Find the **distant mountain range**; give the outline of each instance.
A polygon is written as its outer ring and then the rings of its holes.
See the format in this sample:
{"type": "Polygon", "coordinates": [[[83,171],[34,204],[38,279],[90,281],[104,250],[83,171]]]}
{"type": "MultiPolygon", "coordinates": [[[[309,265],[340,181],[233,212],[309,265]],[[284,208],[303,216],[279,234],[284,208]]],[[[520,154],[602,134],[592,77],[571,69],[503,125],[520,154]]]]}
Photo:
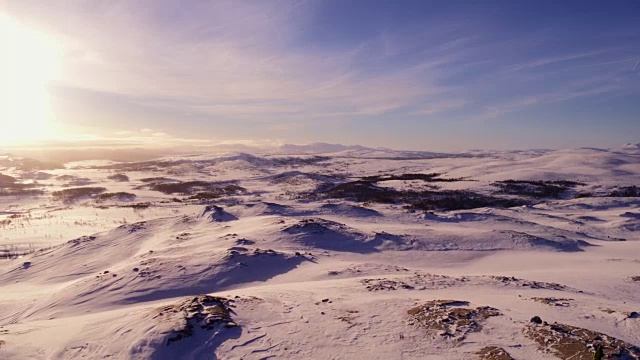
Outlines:
{"type": "MultiPolygon", "coordinates": [[[[14,155],[7,153],[0,152],[0,162],[12,162],[22,158],[21,166],[27,166],[35,165],[26,159],[35,159],[48,163],[46,167],[52,168],[52,163],[60,164],[72,161],[89,160],[136,161],[144,161],[169,156],[218,156],[224,153],[242,153],[260,155],[314,155],[327,154],[336,157],[374,159],[420,159],[501,156],[501,157],[538,156],[555,151],[550,149],[524,150],[473,150],[450,153],[423,151],[398,150],[381,147],[373,148],[360,145],[347,145],[317,142],[305,145],[287,144],[276,146],[260,146],[240,143],[236,144],[221,144],[203,147],[186,144],[181,146],[161,149],[147,148],[92,148],[88,147],[67,149],[35,149],[19,151],[14,155]]],[[[627,143],[620,147],[611,149],[592,149],[602,151],[620,151],[630,153],[640,153],[640,143],[635,144],[627,143]]]]}
{"type": "Polygon", "coordinates": [[[376,150],[391,150],[383,148],[375,149],[359,145],[349,145],[333,144],[318,142],[305,145],[286,144],[276,148],[273,152],[284,154],[301,154],[324,153],[333,153],[352,150],[363,150],[367,151],[376,150]]]}

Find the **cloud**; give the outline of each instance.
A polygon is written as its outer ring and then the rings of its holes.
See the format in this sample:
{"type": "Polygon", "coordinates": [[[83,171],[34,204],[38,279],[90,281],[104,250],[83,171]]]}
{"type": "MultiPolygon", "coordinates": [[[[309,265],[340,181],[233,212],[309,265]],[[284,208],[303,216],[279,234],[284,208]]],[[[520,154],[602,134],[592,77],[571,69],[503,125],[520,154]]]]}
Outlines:
{"type": "MultiPolygon", "coordinates": [[[[58,83],[59,96],[73,102],[78,93],[59,89],[79,89],[110,101],[110,113],[94,115],[100,119],[130,117],[136,121],[121,120],[119,124],[134,122],[141,130],[116,133],[128,143],[149,143],[154,138],[191,137],[186,132],[190,127],[193,137],[217,134],[244,125],[267,137],[286,137],[306,126],[364,121],[373,118],[393,117],[459,119],[495,119],[529,107],[598,95],[613,96],[638,89],[615,68],[621,59],[630,56],[620,49],[607,47],[559,49],[547,44],[558,34],[546,31],[510,36],[486,25],[480,26],[473,13],[449,16],[412,26],[387,26],[371,36],[349,42],[347,34],[331,33],[340,40],[340,46],[315,43],[305,32],[319,5],[308,1],[190,1],[188,5],[167,1],[112,1],[98,2],[64,1],[51,8],[36,0],[24,0],[10,4],[10,14],[56,36],[67,50],[64,61],[66,70],[58,83]],[[173,123],[156,124],[156,117],[173,118],[173,123]],[[122,104],[136,106],[136,111],[124,112],[122,104]],[[585,65],[600,64],[597,75],[585,65]],[[186,126],[188,120],[196,117],[199,126],[186,126]],[[536,51],[536,59],[528,55],[533,47],[536,51]]],[[[77,118],[87,119],[92,114],[84,113],[77,118]]],[[[61,115],[64,122],[73,117],[61,115]]],[[[233,137],[245,138],[241,132],[233,137]]],[[[75,111],[70,105],[65,111],[75,111]]]]}
{"type": "MultiPolygon", "coordinates": [[[[407,71],[390,68],[375,73],[360,70],[358,66],[382,46],[379,38],[367,44],[355,44],[352,51],[336,52],[323,49],[294,49],[288,42],[298,31],[296,18],[305,8],[305,2],[243,2],[229,1],[196,3],[193,7],[178,8],[162,1],[157,7],[150,2],[107,2],[88,10],[79,2],[65,2],[47,15],[37,12],[41,4],[30,0],[14,9],[26,17],[37,17],[42,27],[57,33],[69,49],[66,61],[68,71],[58,85],[127,96],[143,104],[157,107],[178,108],[198,113],[244,119],[251,118],[259,114],[317,117],[333,114],[378,115],[404,107],[427,95],[443,91],[427,72],[449,60],[435,53],[431,62],[422,61],[407,71]],[[166,21],[178,22],[167,28],[166,21]]],[[[433,51],[449,51],[460,39],[433,51]]],[[[403,49],[387,50],[387,55],[392,56],[403,49]]]]}
{"type": "Polygon", "coordinates": [[[615,51],[615,49],[601,49],[603,50],[592,51],[573,54],[562,55],[543,58],[532,61],[514,66],[510,69],[515,71],[534,68],[564,62],[588,58],[608,53],[608,52],[615,51]]]}

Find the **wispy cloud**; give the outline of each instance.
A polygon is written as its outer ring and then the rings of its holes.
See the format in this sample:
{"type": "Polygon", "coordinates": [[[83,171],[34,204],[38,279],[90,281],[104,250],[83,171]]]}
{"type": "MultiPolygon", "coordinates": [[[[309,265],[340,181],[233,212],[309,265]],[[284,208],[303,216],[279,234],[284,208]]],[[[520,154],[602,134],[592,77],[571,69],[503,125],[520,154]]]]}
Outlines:
{"type": "MultiPolygon", "coordinates": [[[[305,38],[307,29],[320,4],[307,1],[190,1],[188,7],[178,2],[154,1],[114,1],[96,2],[64,1],[43,11],[43,2],[24,0],[7,7],[9,14],[39,29],[55,34],[65,49],[65,70],[53,90],[60,97],[71,103],[80,91],[109,101],[108,114],[93,114],[92,119],[105,119],[128,116],[136,119],[140,130],[116,129],[120,138],[135,139],[169,138],[185,126],[155,125],[158,117],[174,118],[175,125],[196,117],[204,131],[193,131],[194,136],[229,136],[229,129],[218,124],[249,124],[270,133],[265,137],[336,119],[346,122],[385,117],[417,119],[496,119],[527,108],[601,95],[613,96],[638,92],[638,82],[624,77],[620,63],[631,56],[624,46],[562,47],[557,45],[556,33],[545,30],[510,35],[477,20],[475,14],[448,16],[403,27],[400,22],[383,27],[373,35],[347,41],[350,34],[334,33],[341,45],[328,46],[305,38]],[[135,109],[124,113],[122,104],[135,109]]],[[[72,106],[58,106],[67,112],[58,117],[63,121],[73,122],[72,106]]],[[[88,123],[90,109],[75,117],[77,123],[88,123]]]]}
{"type": "Polygon", "coordinates": [[[563,55],[548,57],[513,66],[511,69],[515,71],[520,70],[528,69],[570,61],[588,58],[608,53],[617,50],[615,49],[606,49],[602,50],[584,52],[580,53],[563,55]]]}

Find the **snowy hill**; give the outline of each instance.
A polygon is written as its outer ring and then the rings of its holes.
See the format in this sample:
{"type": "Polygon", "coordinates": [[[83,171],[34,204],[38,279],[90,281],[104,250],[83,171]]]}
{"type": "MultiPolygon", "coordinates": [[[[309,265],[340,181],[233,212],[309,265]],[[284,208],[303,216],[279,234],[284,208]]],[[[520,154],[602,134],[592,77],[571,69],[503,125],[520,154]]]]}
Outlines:
{"type": "Polygon", "coordinates": [[[640,154],[634,150],[581,148],[562,150],[486,151],[446,154],[321,144],[283,147],[288,153],[241,152],[177,155],[139,162],[82,161],[44,170],[25,160],[17,167],[14,157],[0,158],[0,261],[0,359],[260,359],[264,358],[347,359],[514,359],[593,358],[595,340],[609,357],[637,359],[640,353],[639,291],[640,211],[640,154]]]}

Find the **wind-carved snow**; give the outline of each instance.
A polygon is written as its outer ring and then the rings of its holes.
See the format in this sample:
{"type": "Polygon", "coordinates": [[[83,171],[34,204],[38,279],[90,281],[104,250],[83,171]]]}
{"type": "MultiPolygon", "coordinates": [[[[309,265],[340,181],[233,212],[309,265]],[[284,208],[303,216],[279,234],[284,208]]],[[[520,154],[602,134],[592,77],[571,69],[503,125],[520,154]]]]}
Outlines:
{"type": "Polygon", "coordinates": [[[322,144],[307,146],[285,146],[272,152],[176,156],[135,163],[88,161],[60,166],[4,155],[0,161],[0,359],[56,359],[107,358],[122,359],[279,358],[482,359],[494,356],[529,359],[570,356],[592,358],[600,345],[605,355],[635,356],[640,340],[640,251],[638,237],[640,230],[640,154],[634,144],[615,149],[536,150],[508,152],[472,151],[456,155],[322,144]],[[543,340],[555,344],[547,350],[540,345],[543,340]]]}

